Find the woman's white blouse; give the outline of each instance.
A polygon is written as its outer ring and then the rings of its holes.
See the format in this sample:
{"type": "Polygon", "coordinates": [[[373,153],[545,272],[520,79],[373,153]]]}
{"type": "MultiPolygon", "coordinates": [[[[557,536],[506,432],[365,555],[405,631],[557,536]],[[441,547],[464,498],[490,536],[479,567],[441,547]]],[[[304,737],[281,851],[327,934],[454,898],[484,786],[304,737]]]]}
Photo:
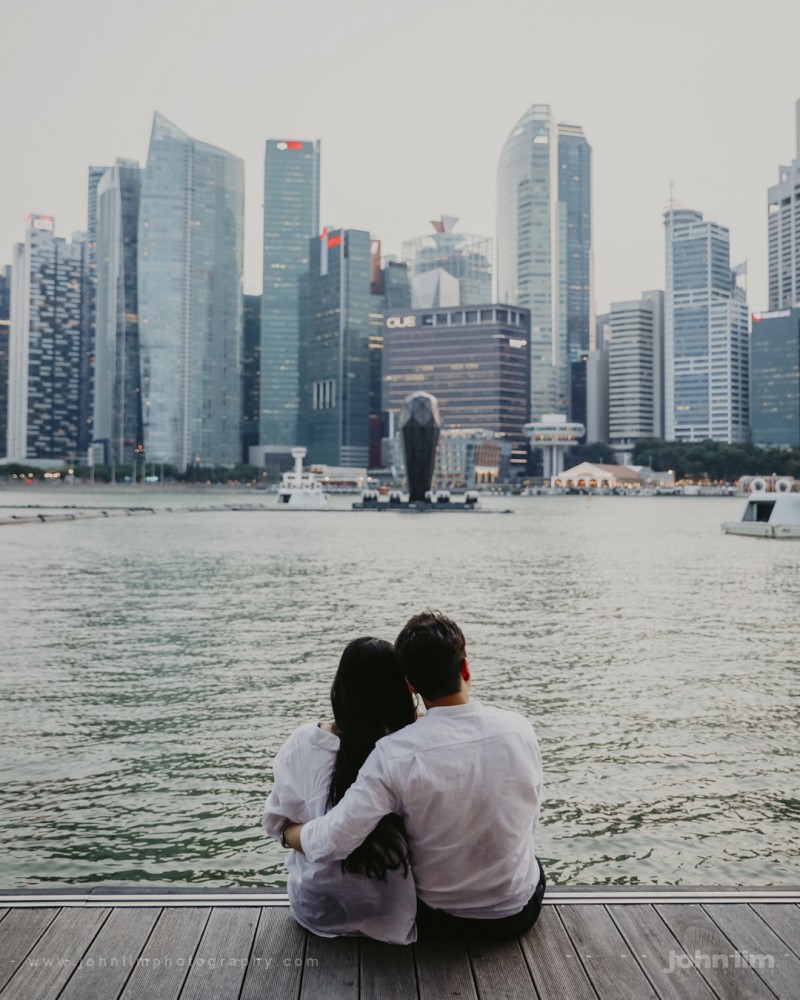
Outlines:
{"type": "MultiPolygon", "coordinates": [[[[415,940],[416,891],[412,874],[404,878],[402,870],[387,872],[386,881],[341,871],[340,861],[315,862],[291,850],[288,859],[288,894],[293,914],[299,924],[320,936],[365,936],[395,944],[408,944],[415,940]]],[[[313,722],[295,731],[280,750],[273,763],[273,786],[266,801],[263,823],[266,833],[279,841],[286,820],[304,823],[325,814],[333,765],[339,746],[339,738],[313,722]]]]}

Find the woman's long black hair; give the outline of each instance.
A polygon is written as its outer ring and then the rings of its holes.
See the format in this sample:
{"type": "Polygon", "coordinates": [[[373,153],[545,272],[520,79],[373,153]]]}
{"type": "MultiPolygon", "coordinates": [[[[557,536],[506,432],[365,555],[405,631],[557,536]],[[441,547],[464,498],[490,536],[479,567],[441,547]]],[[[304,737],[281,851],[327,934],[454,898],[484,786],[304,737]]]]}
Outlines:
{"type": "MultiPolygon", "coordinates": [[[[360,769],[380,738],[402,728],[416,719],[415,704],[390,643],[373,637],[363,637],[351,641],[343,652],[331,690],[334,730],[340,741],[331,779],[328,802],[330,808],[337,803],[356,779],[360,769]]],[[[406,833],[401,818],[393,814],[383,817],[365,841],[342,862],[343,870],[384,879],[387,871],[403,868],[404,874],[408,873],[410,854],[406,833]]]]}

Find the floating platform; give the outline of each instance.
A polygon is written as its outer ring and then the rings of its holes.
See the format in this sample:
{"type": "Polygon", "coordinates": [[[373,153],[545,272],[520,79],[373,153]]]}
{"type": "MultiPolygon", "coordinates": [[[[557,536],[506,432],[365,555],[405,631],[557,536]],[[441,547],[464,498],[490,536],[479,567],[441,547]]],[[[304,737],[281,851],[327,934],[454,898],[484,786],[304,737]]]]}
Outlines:
{"type": "Polygon", "coordinates": [[[664,1000],[690,997],[699,1000],[798,1000],[800,985],[800,889],[573,886],[549,888],[538,923],[520,939],[502,943],[421,943],[403,948],[355,938],[322,939],[301,929],[292,919],[285,893],[253,890],[112,888],[0,891],[0,1000],[198,1000],[217,997],[226,1000],[433,1000],[455,996],[463,1000],[664,1000]]]}

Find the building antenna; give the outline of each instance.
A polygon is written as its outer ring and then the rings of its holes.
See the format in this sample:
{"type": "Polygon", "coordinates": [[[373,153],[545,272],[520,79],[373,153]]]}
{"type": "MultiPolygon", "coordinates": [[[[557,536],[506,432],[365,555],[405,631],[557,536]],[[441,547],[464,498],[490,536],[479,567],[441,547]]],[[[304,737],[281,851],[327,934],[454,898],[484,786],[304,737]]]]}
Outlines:
{"type": "Polygon", "coordinates": [[[670,180],[669,185],[670,196],[669,199],[669,209],[670,211],[674,210],[675,205],[674,198],[674,184],[673,180],[670,180]]]}

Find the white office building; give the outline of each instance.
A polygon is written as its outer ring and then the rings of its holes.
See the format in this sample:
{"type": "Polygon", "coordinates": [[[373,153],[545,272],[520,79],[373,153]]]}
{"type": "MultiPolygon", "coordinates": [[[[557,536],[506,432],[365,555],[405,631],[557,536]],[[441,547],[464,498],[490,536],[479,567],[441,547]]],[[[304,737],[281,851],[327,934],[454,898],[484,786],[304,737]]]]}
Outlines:
{"type": "Polygon", "coordinates": [[[779,167],[779,183],[770,188],[768,194],[769,282],[769,310],[776,310],[788,308],[800,303],[800,100],[796,105],[796,155],[791,164],[779,167]]]}

